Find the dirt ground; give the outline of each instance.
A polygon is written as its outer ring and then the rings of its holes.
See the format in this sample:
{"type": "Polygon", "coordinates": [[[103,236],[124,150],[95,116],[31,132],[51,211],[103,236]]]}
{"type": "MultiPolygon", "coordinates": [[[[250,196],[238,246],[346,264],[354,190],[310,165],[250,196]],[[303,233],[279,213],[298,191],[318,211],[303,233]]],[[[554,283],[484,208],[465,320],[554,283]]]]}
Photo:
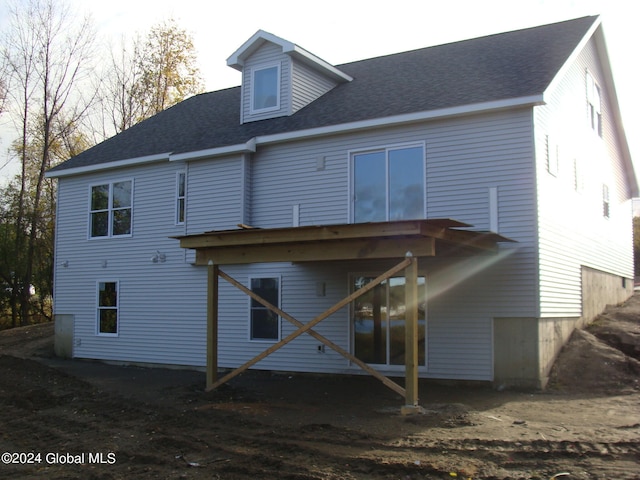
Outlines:
{"type": "Polygon", "coordinates": [[[53,358],[52,324],[0,331],[0,478],[23,479],[288,479],[529,479],[640,479],[640,294],[622,306],[608,311],[585,331],[576,331],[555,365],[550,385],[544,392],[500,391],[485,385],[449,385],[424,381],[419,387],[425,415],[403,416],[398,413],[403,399],[376,380],[365,376],[343,377],[276,374],[264,372],[247,372],[214,392],[205,393],[203,372],[115,366],[94,362],[53,358]]]}

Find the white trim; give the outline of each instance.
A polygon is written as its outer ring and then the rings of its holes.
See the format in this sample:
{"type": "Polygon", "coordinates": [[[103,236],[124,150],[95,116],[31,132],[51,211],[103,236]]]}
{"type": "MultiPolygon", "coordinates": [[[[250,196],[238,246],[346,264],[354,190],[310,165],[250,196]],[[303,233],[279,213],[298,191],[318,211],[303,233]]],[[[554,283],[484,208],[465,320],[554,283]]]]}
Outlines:
{"type": "Polygon", "coordinates": [[[544,95],[534,95],[513,99],[501,100],[434,110],[424,111],[346,123],[255,137],[251,138],[244,143],[176,154],[166,153],[88,166],[72,168],[47,173],[47,177],[56,178],[156,161],[162,160],[177,161],[194,160],[208,157],[211,158],[236,153],[254,153],[258,146],[276,143],[330,135],[349,132],[425,121],[519,107],[545,105],[544,95]]]}
{"type": "Polygon", "coordinates": [[[244,60],[254,52],[265,42],[269,42],[282,47],[282,52],[288,55],[297,57],[299,60],[320,70],[339,81],[351,81],[353,78],[315,55],[293,43],[263,30],[259,30],[251,37],[227,59],[227,65],[237,70],[242,70],[244,65],[244,60]]]}
{"type": "Polygon", "coordinates": [[[233,145],[202,150],[169,155],[169,161],[176,161],[195,160],[210,157],[215,157],[239,153],[255,153],[256,149],[256,138],[253,137],[243,144],[237,144],[233,145]]]}
{"type": "Polygon", "coordinates": [[[45,177],[50,178],[58,178],[87,173],[91,173],[99,171],[121,167],[126,167],[166,160],[170,160],[170,152],[155,154],[151,155],[126,159],[103,163],[78,167],[74,167],[57,171],[49,171],[45,173],[45,177]]]}

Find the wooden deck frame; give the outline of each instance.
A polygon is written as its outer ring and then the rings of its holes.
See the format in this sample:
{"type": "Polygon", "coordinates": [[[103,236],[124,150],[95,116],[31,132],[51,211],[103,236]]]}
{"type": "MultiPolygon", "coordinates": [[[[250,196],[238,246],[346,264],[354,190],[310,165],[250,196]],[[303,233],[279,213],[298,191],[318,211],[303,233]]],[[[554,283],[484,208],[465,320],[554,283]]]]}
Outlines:
{"type": "MultiPolygon", "coordinates": [[[[223,278],[237,288],[267,308],[296,326],[298,329],[247,362],[218,380],[214,377],[217,370],[217,339],[209,338],[207,345],[207,391],[215,389],[245,371],[258,362],[304,333],[309,334],[350,361],[357,365],[365,371],[379,380],[386,386],[406,399],[407,405],[417,405],[418,400],[417,393],[417,315],[417,259],[409,254],[406,259],[377,277],[371,282],[345,298],[313,319],[309,323],[304,324],[285,312],[271,304],[222,271],[211,262],[209,266],[209,275],[223,278]],[[413,318],[416,329],[407,325],[406,341],[415,344],[411,347],[407,346],[407,351],[415,352],[415,358],[413,362],[407,362],[407,380],[405,389],[341,347],[312,329],[316,325],[376,286],[402,270],[412,278],[407,278],[407,283],[411,281],[416,285],[416,296],[411,302],[407,302],[415,311],[415,315],[410,314],[406,315],[413,318]]],[[[217,332],[217,325],[210,324],[217,321],[217,314],[210,314],[208,318],[208,332],[217,332]]],[[[217,288],[217,282],[209,278],[209,288],[217,288]]],[[[209,292],[209,298],[217,298],[217,292],[209,292]]],[[[217,309],[217,305],[208,304],[210,308],[217,309]]]]}
{"type": "Polygon", "coordinates": [[[178,237],[181,247],[196,250],[196,265],[208,265],[207,314],[207,355],[206,390],[214,389],[243,372],[302,334],[307,333],[381,381],[385,385],[405,398],[404,413],[419,411],[418,400],[418,273],[417,258],[439,255],[474,255],[496,252],[498,242],[512,241],[497,234],[454,229],[471,226],[451,219],[428,219],[389,222],[261,229],[244,226],[236,230],[216,231],[178,237]],[[294,262],[340,260],[389,259],[406,257],[400,263],[305,324],[260,297],[219,269],[219,265],[278,262],[294,262]],[[407,307],[405,318],[405,388],[392,381],[344,349],[313,330],[316,325],[386,279],[404,270],[405,276],[405,300],[407,307]],[[295,331],[219,380],[217,376],[218,330],[218,294],[219,276],[267,308],[297,327],[295,331]]]}

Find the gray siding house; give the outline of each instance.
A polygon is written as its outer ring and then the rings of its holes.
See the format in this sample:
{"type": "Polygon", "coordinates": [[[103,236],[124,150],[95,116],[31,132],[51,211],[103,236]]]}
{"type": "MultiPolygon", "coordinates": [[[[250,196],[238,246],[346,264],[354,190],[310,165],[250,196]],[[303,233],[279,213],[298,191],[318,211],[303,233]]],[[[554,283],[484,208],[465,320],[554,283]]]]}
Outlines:
{"type": "MultiPolygon", "coordinates": [[[[404,259],[405,251],[417,258],[417,375],[423,378],[473,380],[543,388],[555,357],[574,329],[589,321],[607,305],[621,302],[633,293],[632,198],[639,193],[622,125],[599,17],[584,18],[333,66],[295,44],[260,30],[229,57],[226,64],[242,73],[241,86],[194,96],[51,169],[47,175],[58,179],[57,231],[55,249],[55,317],[70,329],[72,357],[140,364],[236,369],[299,328],[222,278],[217,284],[212,308],[210,263],[249,290],[305,324],[404,259]],[[214,338],[208,328],[214,309],[217,331],[214,338]]],[[[362,372],[355,359],[388,376],[405,374],[405,275],[393,274],[365,294],[330,312],[313,330],[352,356],[348,358],[308,335],[299,336],[253,365],[260,369],[341,374],[362,372]]]]}

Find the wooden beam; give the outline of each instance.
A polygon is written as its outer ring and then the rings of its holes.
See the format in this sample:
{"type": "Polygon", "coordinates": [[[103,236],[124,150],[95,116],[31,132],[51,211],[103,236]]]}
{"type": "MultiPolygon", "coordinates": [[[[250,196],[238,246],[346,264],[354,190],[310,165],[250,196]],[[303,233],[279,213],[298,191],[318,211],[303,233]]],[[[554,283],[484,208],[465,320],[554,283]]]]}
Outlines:
{"type": "Polygon", "coordinates": [[[181,248],[206,248],[217,247],[277,244],[283,243],[375,238],[405,236],[424,236],[424,229],[429,220],[408,220],[404,221],[346,224],[326,226],[309,226],[262,229],[243,229],[220,231],[214,231],[200,234],[178,237],[181,248]]]}
{"type": "Polygon", "coordinates": [[[435,256],[435,240],[431,238],[421,238],[414,238],[356,239],[280,244],[198,248],[196,252],[196,265],[205,265],[212,260],[216,265],[259,263],[264,262],[292,262],[367,259],[402,258],[407,251],[412,251],[417,256],[435,256]]]}
{"type": "Polygon", "coordinates": [[[217,381],[218,359],[218,288],[219,278],[218,280],[219,267],[210,261],[208,265],[207,288],[207,341],[206,350],[207,354],[206,375],[206,384],[208,388],[217,381]]]}
{"type": "Polygon", "coordinates": [[[406,377],[405,386],[406,391],[405,402],[406,406],[411,407],[417,407],[418,403],[418,272],[417,257],[408,257],[410,263],[405,270],[405,379],[406,377]]]}
{"type": "MultiPolygon", "coordinates": [[[[405,397],[405,389],[377,371],[361,360],[315,331],[311,328],[307,333],[355,364],[371,375],[379,380],[386,386],[403,397],[405,397]]],[[[267,308],[296,326],[300,329],[304,324],[285,312],[271,304],[228,275],[224,272],[220,270],[219,275],[234,286],[267,308]]]]}
{"type": "Polygon", "coordinates": [[[225,383],[229,380],[242,373],[258,362],[304,333],[308,331],[323,320],[348,305],[354,300],[367,292],[383,281],[406,268],[410,261],[406,259],[386,272],[379,276],[371,282],[345,298],[303,326],[258,355],[222,378],[209,387],[207,391],[215,388],[225,383]]]}

